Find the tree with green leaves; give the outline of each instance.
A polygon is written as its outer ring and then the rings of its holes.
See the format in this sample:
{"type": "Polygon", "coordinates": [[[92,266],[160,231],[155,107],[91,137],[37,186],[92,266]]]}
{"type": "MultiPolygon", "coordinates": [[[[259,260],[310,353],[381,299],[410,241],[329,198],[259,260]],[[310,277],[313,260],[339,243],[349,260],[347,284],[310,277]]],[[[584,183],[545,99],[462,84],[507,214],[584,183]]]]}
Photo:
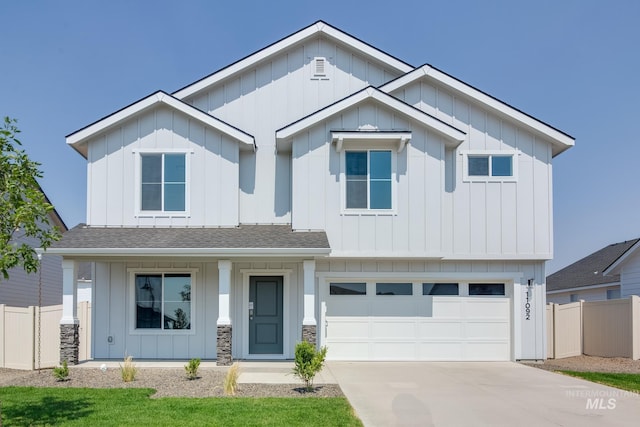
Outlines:
{"type": "Polygon", "coordinates": [[[17,137],[20,132],[16,124],[16,120],[5,117],[0,132],[0,271],[5,279],[9,279],[9,269],[19,266],[29,273],[37,272],[40,264],[34,247],[27,242],[31,242],[44,249],[48,248],[52,242],[60,238],[60,232],[50,221],[49,214],[54,208],[47,200],[36,179],[42,178],[42,173],[39,169],[40,163],[30,160],[17,137]]]}

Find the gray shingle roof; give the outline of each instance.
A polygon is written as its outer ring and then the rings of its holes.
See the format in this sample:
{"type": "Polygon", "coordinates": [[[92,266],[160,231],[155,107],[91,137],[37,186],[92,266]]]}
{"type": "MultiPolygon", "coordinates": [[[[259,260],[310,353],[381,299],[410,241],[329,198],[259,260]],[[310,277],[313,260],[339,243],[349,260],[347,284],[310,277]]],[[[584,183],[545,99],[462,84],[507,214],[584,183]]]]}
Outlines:
{"type": "Polygon", "coordinates": [[[67,249],[250,249],[319,249],[328,251],[330,246],[325,232],[292,231],[291,225],[241,225],[237,227],[225,228],[141,228],[90,227],[80,224],[64,234],[61,240],[54,243],[50,248],[50,252],[63,252],[67,249]]]}
{"type": "Polygon", "coordinates": [[[619,282],[619,275],[609,275],[603,276],[603,272],[621,256],[640,240],[640,238],[628,241],[612,244],[603,248],[592,254],[552,274],[547,277],[547,291],[554,291],[586,286],[598,285],[619,282]]]}

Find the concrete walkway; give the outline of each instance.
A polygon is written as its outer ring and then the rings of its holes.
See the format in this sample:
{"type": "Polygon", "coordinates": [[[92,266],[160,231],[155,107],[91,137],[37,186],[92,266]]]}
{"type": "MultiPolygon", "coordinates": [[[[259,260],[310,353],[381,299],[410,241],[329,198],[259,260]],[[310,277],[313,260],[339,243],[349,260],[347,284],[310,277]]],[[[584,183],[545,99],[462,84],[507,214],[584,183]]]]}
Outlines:
{"type": "Polygon", "coordinates": [[[589,427],[638,425],[640,418],[640,391],[635,394],[570,377],[510,362],[329,362],[326,368],[335,378],[365,426],[580,426],[589,427]]]}

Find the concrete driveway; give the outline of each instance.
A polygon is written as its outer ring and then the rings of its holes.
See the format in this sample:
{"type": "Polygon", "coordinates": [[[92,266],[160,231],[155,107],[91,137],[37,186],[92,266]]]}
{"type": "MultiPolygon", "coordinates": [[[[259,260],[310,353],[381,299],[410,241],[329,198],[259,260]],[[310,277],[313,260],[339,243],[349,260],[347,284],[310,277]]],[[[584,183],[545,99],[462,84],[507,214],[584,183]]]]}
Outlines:
{"type": "Polygon", "coordinates": [[[632,393],[510,362],[328,362],[326,367],[335,378],[365,426],[511,426],[623,426],[638,425],[640,418],[640,391],[632,393]]]}

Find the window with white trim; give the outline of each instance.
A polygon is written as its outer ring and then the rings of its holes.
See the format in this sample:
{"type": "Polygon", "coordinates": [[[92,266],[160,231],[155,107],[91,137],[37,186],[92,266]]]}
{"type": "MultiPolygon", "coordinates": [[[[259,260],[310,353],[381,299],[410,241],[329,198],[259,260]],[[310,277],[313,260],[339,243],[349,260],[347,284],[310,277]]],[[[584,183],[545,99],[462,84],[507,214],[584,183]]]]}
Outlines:
{"type": "Polygon", "coordinates": [[[173,330],[190,330],[192,314],[191,299],[192,277],[190,273],[140,273],[135,275],[135,329],[173,330]]]}
{"type": "Polygon", "coordinates": [[[345,155],[345,205],[346,209],[377,210],[391,210],[393,206],[392,163],[393,159],[392,150],[346,150],[345,155]]]}
{"type": "Polygon", "coordinates": [[[469,152],[464,154],[464,181],[515,181],[517,178],[517,166],[515,153],[509,152],[494,152],[490,153],[482,152],[469,152]]]}
{"type": "Polygon", "coordinates": [[[140,211],[182,212],[186,211],[186,155],[182,153],[140,153],[141,166],[140,199],[140,211]]]}

